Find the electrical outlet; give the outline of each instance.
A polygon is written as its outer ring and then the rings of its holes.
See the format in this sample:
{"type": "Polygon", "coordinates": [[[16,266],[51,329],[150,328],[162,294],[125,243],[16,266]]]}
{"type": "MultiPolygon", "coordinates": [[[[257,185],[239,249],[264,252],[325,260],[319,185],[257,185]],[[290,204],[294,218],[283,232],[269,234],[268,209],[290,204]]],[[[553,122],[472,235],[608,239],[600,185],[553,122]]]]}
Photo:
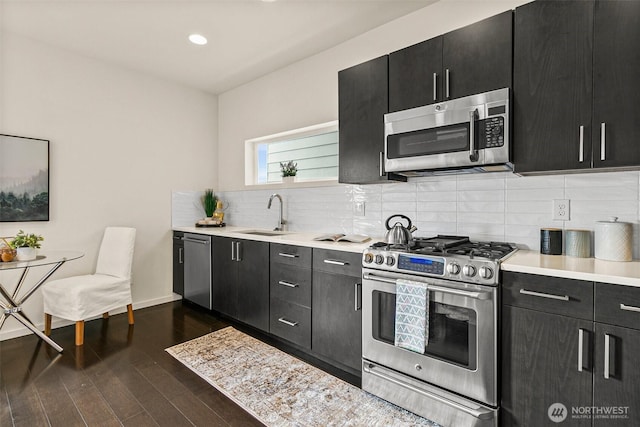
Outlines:
{"type": "Polygon", "coordinates": [[[553,199],[553,220],[557,220],[566,221],[570,219],[570,199],[553,199]]]}
{"type": "Polygon", "coordinates": [[[358,216],[363,217],[365,216],[365,202],[363,201],[361,202],[355,202],[353,206],[353,210],[354,216],[358,216]]]}

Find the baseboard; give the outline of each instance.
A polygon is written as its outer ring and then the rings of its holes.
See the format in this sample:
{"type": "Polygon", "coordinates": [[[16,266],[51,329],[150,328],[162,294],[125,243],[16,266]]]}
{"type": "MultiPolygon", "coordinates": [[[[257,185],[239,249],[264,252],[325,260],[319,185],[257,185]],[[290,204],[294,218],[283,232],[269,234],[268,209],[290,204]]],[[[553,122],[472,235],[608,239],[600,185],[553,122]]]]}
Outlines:
{"type": "MultiPolygon", "coordinates": [[[[179,295],[173,293],[169,295],[157,298],[141,301],[134,301],[133,304],[134,311],[140,309],[175,301],[183,298],[179,295]]],[[[0,331],[0,341],[7,340],[31,334],[31,331],[17,322],[14,329],[0,331]]],[[[75,322],[57,318],[53,318],[52,325],[52,329],[54,329],[74,324],[75,322]]],[[[39,322],[35,322],[35,326],[40,330],[44,330],[44,321],[40,315],[41,319],[39,322]]],[[[113,315],[127,312],[126,311],[126,306],[121,309],[112,311],[109,313],[113,315]]],[[[101,316],[97,316],[90,319],[86,319],[87,321],[101,318],[101,316]]]]}

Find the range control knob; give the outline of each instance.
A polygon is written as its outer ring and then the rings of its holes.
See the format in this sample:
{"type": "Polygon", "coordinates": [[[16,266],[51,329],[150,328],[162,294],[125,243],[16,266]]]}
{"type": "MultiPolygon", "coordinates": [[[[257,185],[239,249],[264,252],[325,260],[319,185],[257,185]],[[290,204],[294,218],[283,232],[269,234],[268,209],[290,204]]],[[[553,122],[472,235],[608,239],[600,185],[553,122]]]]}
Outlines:
{"type": "Polygon", "coordinates": [[[455,263],[448,264],[447,267],[447,272],[452,275],[456,275],[460,273],[460,265],[454,262],[455,263]]]}
{"type": "Polygon", "coordinates": [[[391,266],[393,266],[395,263],[395,258],[392,256],[387,256],[386,261],[386,265],[391,266]]]}
{"type": "Polygon", "coordinates": [[[476,268],[472,265],[465,265],[462,270],[464,275],[468,277],[472,277],[475,276],[476,272],[476,268]]]}
{"type": "Polygon", "coordinates": [[[483,279],[491,279],[493,276],[493,270],[489,267],[481,266],[483,267],[480,267],[478,272],[479,276],[483,279]]]}
{"type": "Polygon", "coordinates": [[[384,263],[384,257],[381,255],[376,255],[375,258],[375,263],[380,265],[384,263]]]}
{"type": "Polygon", "coordinates": [[[373,254],[370,253],[366,253],[364,256],[364,261],[365,263],[369,263],[373,262],[373,254]]]}

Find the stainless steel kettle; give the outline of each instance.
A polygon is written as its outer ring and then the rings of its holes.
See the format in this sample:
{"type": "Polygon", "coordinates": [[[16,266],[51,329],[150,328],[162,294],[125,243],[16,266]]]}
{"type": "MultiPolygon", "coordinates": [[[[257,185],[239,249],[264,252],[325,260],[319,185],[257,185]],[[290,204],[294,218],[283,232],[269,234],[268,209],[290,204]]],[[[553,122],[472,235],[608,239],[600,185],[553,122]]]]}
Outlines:
{"type": "Polygon", "coordinates": [[[397,214],[389,217],[386,221],[386,229],[388,230],[385,237],[385,243],[392,245],[408,245],[413,239],[411,233],[418,229],[414,225],[413,227],[411,220],[406,216],[397,214]],[[405,227],[398,220],[391,228],[390,221],[394,218],[401,218],[407,221],[407,226],[405,227]]]}

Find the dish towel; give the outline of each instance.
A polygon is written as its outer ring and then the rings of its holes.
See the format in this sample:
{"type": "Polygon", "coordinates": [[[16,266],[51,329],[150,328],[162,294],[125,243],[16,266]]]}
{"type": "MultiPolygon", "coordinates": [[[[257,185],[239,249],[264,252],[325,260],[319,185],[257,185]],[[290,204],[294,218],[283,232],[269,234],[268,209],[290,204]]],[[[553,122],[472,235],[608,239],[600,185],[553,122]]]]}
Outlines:
{"type": "Polygon", "coordinates": [[[428,322],[429,292],[426,286],[422,283],[408,280],[398,279],[396,282],[396,302],[395,325],[395,338],[394,342],[395,346],[423,354],[428,343],[428,322]]]}

